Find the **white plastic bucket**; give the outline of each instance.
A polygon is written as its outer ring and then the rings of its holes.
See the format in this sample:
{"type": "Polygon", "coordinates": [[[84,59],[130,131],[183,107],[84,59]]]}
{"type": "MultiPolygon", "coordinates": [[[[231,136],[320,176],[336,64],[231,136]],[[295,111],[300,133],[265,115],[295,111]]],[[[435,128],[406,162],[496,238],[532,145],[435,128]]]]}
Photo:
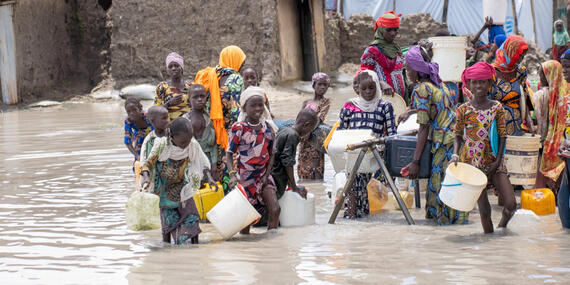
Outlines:
{"type": "Polygon", "coordinates": [[[344,187],[347,181],[347,173],[343,171],[335,174],[332,186],[332,190],[333,196],[334,196],[341,191],[344,187]]]}
{"type": "Polygon", "coordinates": [[[537,135],[533,136],[529,134],[526,134],[522,136],[508,136],[506,142],[506,149],[504,157],[504,162],[508,172],[511,184],[516,185],[535,185],[536,177],[541,137],[537,135]]]}
{"type": "Polygon", "coordinates": [[[447,81],[460,82],[462,73],[465,68],[466,56],[466,37],[454,37],[451,36],[447,37],[432,37],[428,40],[433,43],[433,53],[432,62],[437,62],[439,66],[439,74],[443,81],[447,81]]]}
{"type": "Polygon", "coordinates": [[[280,224],[283,227],[289,227],[315,224],[315,201],[313,193],[307,193],[307,199],[302,198],[299,194],[293,191],[285,191],[284,195],[279,199],[279,203],[281,210],[279,218],[280,224]]]}
{"type": "Polygon", "coordinates": [[[415,131],[419,130],[420,125],[417,122],[417,114],[411,114],[406,121],[400,123],[397,128],[397,134],[403,134],[407,133],[411,131],[415,131]]]}
{"type": "MultiPolygon", "coordinates": [[[[374,138],[372,131],[364,129],[357,129],[355,130],[337,130],[334,132],[328,147],[328,154],[331,160],[335,172],[347,171],[347,173],[351,171],[361,150],[359,149],[352,151],[345,151],[346,145],[359,143],[374,138]]],[[[372,153],[371,152],[367,152],[362,162],[358,172],[361,173],[370,173],[375,172],[380,168],[372,153]]]]}
{"type": "Polygon", "coordinates": [[[239,185],[214,206],[206,215],[211,224],[213,225],[216,230],[224,239],[228,239],[235,235],[238,232],[256,220],[261,218],[260,214],[255,209],[249,202],[244,189],[239,185]]]}
{"type": "Polygon", "coordinates": [[[482,191],[487,186],[487,178],[485,174],[477,168],[471,165],[464,163],[457,163],[456,167],[454,163],[450,163],[446,171],[445,176],[439,195],[440,200],[450,207],[457,210],[464,211],[471,211],[474,207],[482,191]]]}
{"type": "Polygon", "coordinates": [[[505,24],[506,20],[508,5],[508,0],[482,0],[483,9],[482,7],[483,13],[483,21],[487,17],[492,17],[494,25],[500,25],[505,24]]]}

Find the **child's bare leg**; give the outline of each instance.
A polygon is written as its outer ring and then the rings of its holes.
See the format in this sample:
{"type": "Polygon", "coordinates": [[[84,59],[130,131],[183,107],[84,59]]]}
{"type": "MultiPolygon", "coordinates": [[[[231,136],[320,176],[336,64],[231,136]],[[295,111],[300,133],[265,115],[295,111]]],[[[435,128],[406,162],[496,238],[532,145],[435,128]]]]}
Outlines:
{"type": "Polygon", "coordinates": [[[191,238],[191,244],[198,244],[199,242],[198,235],[196,236],[191,238]]]}
{"type": "Polygon", "coordinates": [[[493,225],[491,218],[491,209],[487,194],[487,191],[484,190],[481,194],[478,200],[478,207],[480,215],[482,225],[485,233],[490,233],[494,232],[493,225]]]}
{"type": "Polygon", "coordinates": [[[492,178],[492,182],[497,188],[499,195],[503,197],[503,202],[504,206],[502,214],[502,218],[499,223],[498,227],[505,227],[513,215],[516,209],[516,201],[514,193],[513,187],[505,173],[500,172],[495,174],[492,178]]]}
{"type": "Polygon", "coordinates": [[[250,227],[249,225],[247,226],[240,231],[240,235],[241,234],[247,235],[250,234],[250,227]]]}
{"type": "Polygon", "coordinates": [[[276,194],[274,190],[267,187],[262,190],[262,195],[266,208],[268,212],[268,229],[272,229],[277,228],[279,224],[279,220],[280,208],[276,194]]]}
{"type": "Polygon", "coordinates": [[[163,234],[163,242],[170,243],[171,241],[171,237],[170,233],[165,233],[167,234],[163,234]]]}

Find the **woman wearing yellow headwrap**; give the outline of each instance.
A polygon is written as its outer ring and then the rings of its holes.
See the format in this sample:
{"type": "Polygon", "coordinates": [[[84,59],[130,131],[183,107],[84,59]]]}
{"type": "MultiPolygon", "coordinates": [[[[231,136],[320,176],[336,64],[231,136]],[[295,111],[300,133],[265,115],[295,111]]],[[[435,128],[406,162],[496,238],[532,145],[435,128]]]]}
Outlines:
{"type": "Polygon", "coordinates": [[[225,150],[228,144],[228,131],[237,120],[240,112],[240,96],[244,86],[243,79],[239,72],[246,59],[245,53],[238,46],[227,46],[220,53],[218,66],[214,67],[208,67],[199,71],[196,76],[195,83],[202,84],[206,89],[209,95],[208,101],[206,107],[210,114],[216,134],[216,141],[219,146],[220,152],[218,157],[225,158],[218,162],[218,173],[222,173],[221,181],[226,193],[230,190],[228,186],[229,182],[229,173],[227,173],[225,157],[225,150]]]}

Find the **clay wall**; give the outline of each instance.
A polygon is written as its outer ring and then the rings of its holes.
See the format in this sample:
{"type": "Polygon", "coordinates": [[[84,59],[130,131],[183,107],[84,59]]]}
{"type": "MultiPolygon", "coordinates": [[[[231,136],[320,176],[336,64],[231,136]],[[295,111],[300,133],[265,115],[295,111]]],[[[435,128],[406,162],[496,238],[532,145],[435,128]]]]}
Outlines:
{"type": "Polygon", "coordinates": [[[233,45],[241,46],[247,56],[246,64],[255,66],[265,79],[273,80],[281,78],[280,68],[276,0],[251,1],[245,0],[229,0],[217,1],[197,0],[175,1],[133,0],[113,1],[110,15],[113,23],[111,45],[110,49],[112,74],[119,87],[132,82],[155,82],[166,79],[165,58],[169,52],[176,51],[185,58],[185,76],[192,78],[199,69],[217,64],[219,53],[224,46],[233,45]]]}

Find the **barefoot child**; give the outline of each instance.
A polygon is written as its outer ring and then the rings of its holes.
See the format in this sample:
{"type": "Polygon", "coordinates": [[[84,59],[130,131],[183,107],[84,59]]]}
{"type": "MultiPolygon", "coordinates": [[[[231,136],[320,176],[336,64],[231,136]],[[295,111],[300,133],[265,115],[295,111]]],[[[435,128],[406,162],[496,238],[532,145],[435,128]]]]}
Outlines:
{"type": "Polygon", "coordinates": [[[144,111],[139,99],[130,96],[126,101],[124,107],[127,114],[124,123],[124,143],[129,151],[134,155],[134,160],[138,161],[139,159],[141,147],[145,138],[153,129],[152,124],[147,120],[147,115],[144,111]]]}
{"type": "MultiPolygon", "coordinates": [[[[363,70],[358,77],[360,92],[360,96],[351,99],[345,103],[340,113],[340,124],[338,129],[370,129],[376,137],[383,137],[385,133],[392,135],[396,134],[395,120],[393,108],[389,102],[382,100],[381,89],[379,81],[375,72],[370,70],[363,70]]],[[[345,206],[344,217],[352,219],[359,218],[369,214],[368,197],[366,187],[371,178],[374,173],[360,173],[356,176],[353,188],[349,190],[345,206]]]]}
{"type": "Polygon", "coordinates": [[[293,168],[296,162],[295,160],[297,147],[301,137],[305,137],[311,133],[317,125],[318,121],[318,118],[315,112],[309,109],[305,109],[300,111],[293,126],[279,130],[276,137],[275,144],[275,160],[271,174],[275,182],[277,190],[277,198],[280,198],[285,192],[287,185],[294,191],[298,193],[303,197],[306,197],[306,191],[304,186],[297,185],[295,181],[293,168]]]}
{"type": "Polygon", "coordinates": [[[187,118],[181,117],[174,120],[169,127],[169,136],[155,138],[153,147],[146,162],[142,168],[142,181],[143,189],[147,189],[152,178],[154,185],[153,192],[160,196],[160,212],[162,228],[163,241],[178,244],[186,244],[189,240],[193,243],[198,243],[198,235],[201,231],[199,227],[199,216],[192,196],[201,186],[202,177],[206,176],[212,187],[217,187],[210,175],[210,162],[201,149],[199,144],[193,137],[191,122],[187,118]],[[150,177],[151,170],[155,174],[150,177]]]}
{"type": "MultiPolygon", "coordinates": [[[[323,143],[328,133],[318,128],[312,132],[308,138],[301,140],[298,161],[298,176],[302,179],[323,179],[324,171],[324,152],[323,143]]],[[[323,123],[329,110],[331,103],[331,99],[323,97],[330,86],[331,80],[327,74],[318,72],[312,76],[312,87],[315,89],[314,98],[303,102],[302,109],[308,108],[317,113],[319,120],[319,124],[323,123]]]]}
{"type": "Polygon", "coordinates": [[[191,108],[190,112],[183,115],[191,121],[194,137],[198,142],[202,150],[210,160],[212,177],[216,180],[220,179],[217,174],[218,152],[218,148],[216,141],[215,131],[212,125],[209,113],[205,109],[207,98],[206,90],[202,84],[194,84],[190,86],[189,97],[191,108]]]}
{"type": "MultiPolygon", "coordinates": [[[[237,122],[233,126],[230,132],[229,143],[227,151],[227,161],[232,161],[237,154],[237,170],[234,169],[233,164],[228,164],[231,182],[229,187],[234,188],[236,183],[240,183],[246,191],[249,201],[262,216],[267,212],[268,222],[268,231],[278,227],[280,208],[277,200],[275,183],[270,175],[274,157],[273,148],[276,128],[264,103],[264,89],[250,85],[241,95],[240,101],[242,109],[237,122]]],[[[249,226],[240,231],[243,235],[249,233],[249,226]]]]}
{"type": "MultiPolygon", "coordinates": [[[[498,190],[503,198],[504,207],[499,227],[506,227],[516,208],[516,202],[513,188],[508,178],[502,161],[506,140],[505,111],[499,102],[488,99],[487,95],[493,84],[494,68],[486,63],[480,62],[464,70],[462,77],[465,81],[469,81],[470,90],[473,96],[470,101],[459,106],[457,112],[453,155],[450,163],[464,162],[472,165],[482,170],[487,176],[489,180],[498,190]],[[499,142],[496,148],[491,145],[491,136],[497,136],[499,142]],[[496,123],[496,134],[492,127],[496,123]],[[497,149],[495,153],[492,148],[497,149]]],[[[487,191],[483,191],[478,200],[478,206],[482,225],[485,233],[490,233],[494,232],[491,217],[491,209],[488,198],[487,191]]]]}

